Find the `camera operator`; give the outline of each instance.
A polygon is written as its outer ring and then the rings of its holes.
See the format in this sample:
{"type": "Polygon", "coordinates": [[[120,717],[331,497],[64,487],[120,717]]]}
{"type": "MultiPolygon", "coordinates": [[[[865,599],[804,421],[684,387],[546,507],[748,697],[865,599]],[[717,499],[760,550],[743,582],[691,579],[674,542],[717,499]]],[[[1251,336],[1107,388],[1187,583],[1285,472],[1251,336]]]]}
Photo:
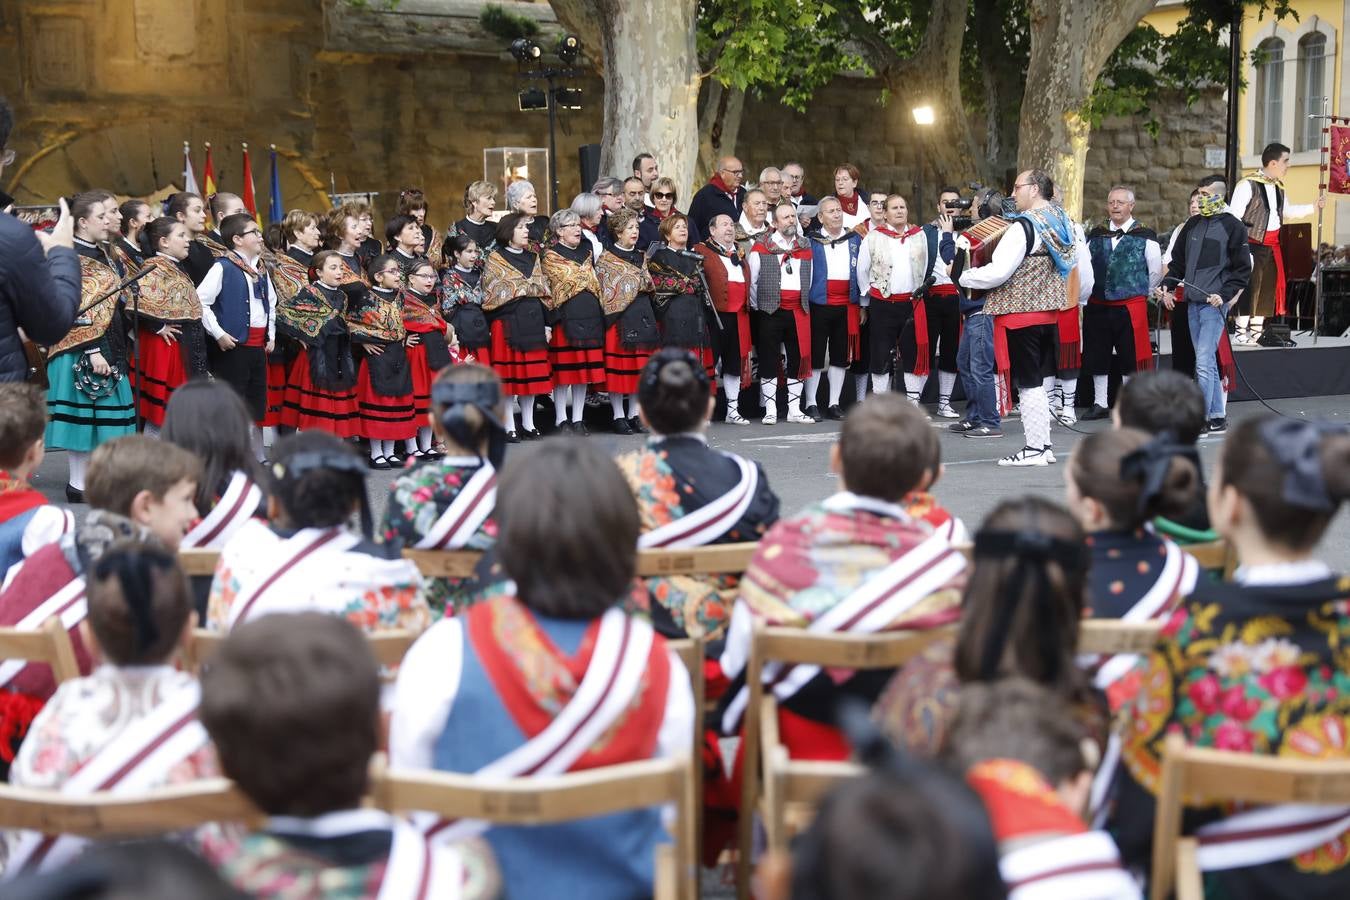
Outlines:
{"type": "MultiPolygon", "coordinates": [[[[961,330],[960,302],[956,285],[944,277],[935,280],[925,297],[929,352],[933,354],[939,383],[939,397],[937,416],[956,420],[959,416],[951,406],[951,397],[958,373],[958,348],[961,330]]],[[[944,186],[939,189],[937,208],[938,216],[927,228],[938,232],[939,253],[942,238],[958,229],[957,220],[964,207],[969,208],[969,201],[962,201],[957,187],[944,186]]],[[[964,217],[965,227],[969,227],[970,220],[964,217]]]]}
{"type": "MultiPolygon", "coordinates": [[[[60,202],[60,217],[51,235],[35,231],[26,223],[8,214],[0,213],[0,381],[11,382],[27,380],[29,368],[20,333],[20,327],[29,338],[44,346],[54,344],[66,335],[75,319],[81,294],[80,262],[73,250],[73,221],[63,198],[60,202]]],[[[0,97],[0,174],[14,159],[13,151],[5,149],[13,126],[13,114],[8,104],[0,97]]]]}
{"type": "MultiPolygon", "coordinates": [[[[967,402],[963,419],[949,426],[950,431],[976,438],[995,438],[1003,436],[996,398],[996,375],[992,318],[983,312],[984,299],[972,299],[967,291],[959,289],[958,303],[964,329],[957,357],[957,364],[967,402]]],[[[951,264],[958,255],[955,244],[956,218],[950,211],[957,208],[949,203],[950,193],[943,191],[938,225],[942,230],[939,252],[944,262],[951,264]]],[[[968,204],[968,218],[963,223],[966,227],[987,217],[1000,215],[1004,198],[997,190],[981,187],[968,204]]],[[[963,265],[968,266],[970,261],[963,259],[963,265]]]]}

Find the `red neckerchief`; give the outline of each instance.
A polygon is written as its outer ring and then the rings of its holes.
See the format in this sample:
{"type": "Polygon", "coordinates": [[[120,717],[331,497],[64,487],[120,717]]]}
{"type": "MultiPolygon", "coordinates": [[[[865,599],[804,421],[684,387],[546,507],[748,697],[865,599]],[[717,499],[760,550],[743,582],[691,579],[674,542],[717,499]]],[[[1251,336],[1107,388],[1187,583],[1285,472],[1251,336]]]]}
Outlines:
{"type": "Polygon", "coordinates": [[[649,216],[655,220],[660,221],[667,217],[670,213],[674,211],[674,207],[672,206],[671,210],[663,214],[656,206],[646,207],[646,211],[649,216]]]}
{"type": "Polygon", "coordinates": [[[1050,833],[1078,834],[1088,830],[1083,821],[1069,809],[1040,772],[1027,764],[1013,759],[993,759],[978,763],[967,772],[966,780],[981,798],[989,815],[996,839],[1001,842],[1025,836],[1050,833]]]}
{"type": "Polygon", "coordinates": [[[709,184],[715,187],[723,193],[730,197],[734,200],[736,192],[728,187],[720,177],[720,172],[710,177],[709,184]]]}
{"type": "Polygon", "coordinates": [[[0,522],[7,521],[30,510],[43,505],[47,502],[43,494],[31,487],[27,481],[13,476],[6,470],[0,469],[0,522]]]}
{"type": "Polygon", "coordinates": [[[903,242],[906,238],[921,230],[918,226],[910,226],[903,234],[895,231],[888,225],[883,225],[876,228],[875,230],[890,237],[899,239],[903,242]]]}
{"type": "Polygon", "coordinates": [[[844,213],[851,216],[857,214],[860,196],[855,189],[851,197],[847,198],[836,194],[836,197],[840,203],[844,213]]]}

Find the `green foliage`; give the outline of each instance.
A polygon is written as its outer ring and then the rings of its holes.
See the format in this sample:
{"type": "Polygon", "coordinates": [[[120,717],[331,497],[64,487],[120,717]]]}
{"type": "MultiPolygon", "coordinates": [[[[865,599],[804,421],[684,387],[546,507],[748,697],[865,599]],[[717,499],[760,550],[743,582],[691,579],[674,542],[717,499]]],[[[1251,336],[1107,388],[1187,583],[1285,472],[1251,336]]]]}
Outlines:
{"type": "Polygon", "coordinates": [[[356,9],[364,10],[377,9],[392,11],[396,10],[401,0],[342,0],[345,4],[356,9]]]}
{"type": "Polygon", "coordinates": [[[506,41],[537,36],[541,30],[538,23],[529,17],[507,10],[496,4],[487,4],[479,15],[479,25],[488,33],[506,41]]]}

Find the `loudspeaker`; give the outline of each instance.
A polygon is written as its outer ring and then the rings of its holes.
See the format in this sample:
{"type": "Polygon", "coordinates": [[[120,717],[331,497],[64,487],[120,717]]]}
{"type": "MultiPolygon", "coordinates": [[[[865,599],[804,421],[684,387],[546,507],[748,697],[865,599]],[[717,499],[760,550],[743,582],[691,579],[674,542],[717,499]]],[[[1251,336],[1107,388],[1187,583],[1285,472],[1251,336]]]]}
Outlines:
{"type": "Polygon", "coordinates": [[[600,167],[601,151],[600,144],[584,144],[578,148],[580,183],[580,191],[588,192],[600,176],[600,167]]]}
{"type": "Polygon", "coordinates": [[[1279,240],[1283,257],[1286,281],[1312,279],[1314,264],[1312,246],[1312,225],[1308,223],[1281,224],[1279,240]]]}
{"type": "Polygon", "coordinates": [[[1329,270],[1323,269],[1323,301],[1322,320],[1320,334],[1324,336],[1342,336],[1350,327],[1350,272],[1329,270]]]}

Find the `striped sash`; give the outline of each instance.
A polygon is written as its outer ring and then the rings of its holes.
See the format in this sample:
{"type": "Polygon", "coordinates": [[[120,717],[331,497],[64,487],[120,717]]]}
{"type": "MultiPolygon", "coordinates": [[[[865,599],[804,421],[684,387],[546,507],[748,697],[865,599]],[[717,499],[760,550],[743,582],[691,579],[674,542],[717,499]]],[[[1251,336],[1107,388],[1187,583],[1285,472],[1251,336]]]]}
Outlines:
{"type": "Polygon", "coordinates": [[[356,536],[337,528],[329,529],[304,529],[283,542],[272,551],[271,558],[253,578],[253,583],[242,590],[235,597],[228,614],[227,625],[231,629],[250,618],[260,601],[265,601],[272,589],[303,561],[321,549],[342,552],[354,546],[360,541],[356,536]]]}
{"type": "Polygon", "coordinates": [[[236,471],[232,476],[223,495],[212,510],[195,525],[182,539],[181,547],[220,549],[243,523],[252,518],[263,498],[263,491],[242,472],[236,471]]]}
{"type": "Polygon", "coordinates": [[[490,463],[484,462],[463,486],[452,502],[423,537],[413,546],[417,549],[432,550],[451,550],[463,548],[495,509],[497,477],[496,471],[490,463]]]}
{"type": "MultiPolygon", "coordinates": [[[[58,616],[62,624],[68,631],[74,629],[88,615],[84,576],[77,576],[22,618],[14,627],[20,630],[37,631],[45,621],[53,616],[58,616]]],[[[9,684],[31,664],[24,660],[7,660],[0,664],[0,689],[9,684]]]]}
{"type": "Polygon", "coordinates": [[[1238,813],[1200,828],[1195,832],[1198,844],[1197,861],[1201,871],[1215,871],[1253,866],[1285,860],[1313,850],[1338,838],[1350,830],[1350,807],[1307,804],[1281,804],[1238,813]]]}
{"type": "Polygon", "coordinates": [[[1001,855],[1000,871],[1008,891],[1008,900],[1061,900],[1065,898],[1092,898],[1098,900],[1141,897],[1140,889],[1121,865],[1117,848],[1111,838],[1102,831],[1089,831],[1027,846],[1001,855]]]}
{"type": "Polygon", "coordinates": [[[639,549],[661,548],[688,549],[714,543],[732,529],[743,516],[757,493],[759,474],[757,466],[741,457],[728,454],[738,467],[739,479],[733,487],[721,496],[684,516],[641,535],[638,541],[639,549]]]}

